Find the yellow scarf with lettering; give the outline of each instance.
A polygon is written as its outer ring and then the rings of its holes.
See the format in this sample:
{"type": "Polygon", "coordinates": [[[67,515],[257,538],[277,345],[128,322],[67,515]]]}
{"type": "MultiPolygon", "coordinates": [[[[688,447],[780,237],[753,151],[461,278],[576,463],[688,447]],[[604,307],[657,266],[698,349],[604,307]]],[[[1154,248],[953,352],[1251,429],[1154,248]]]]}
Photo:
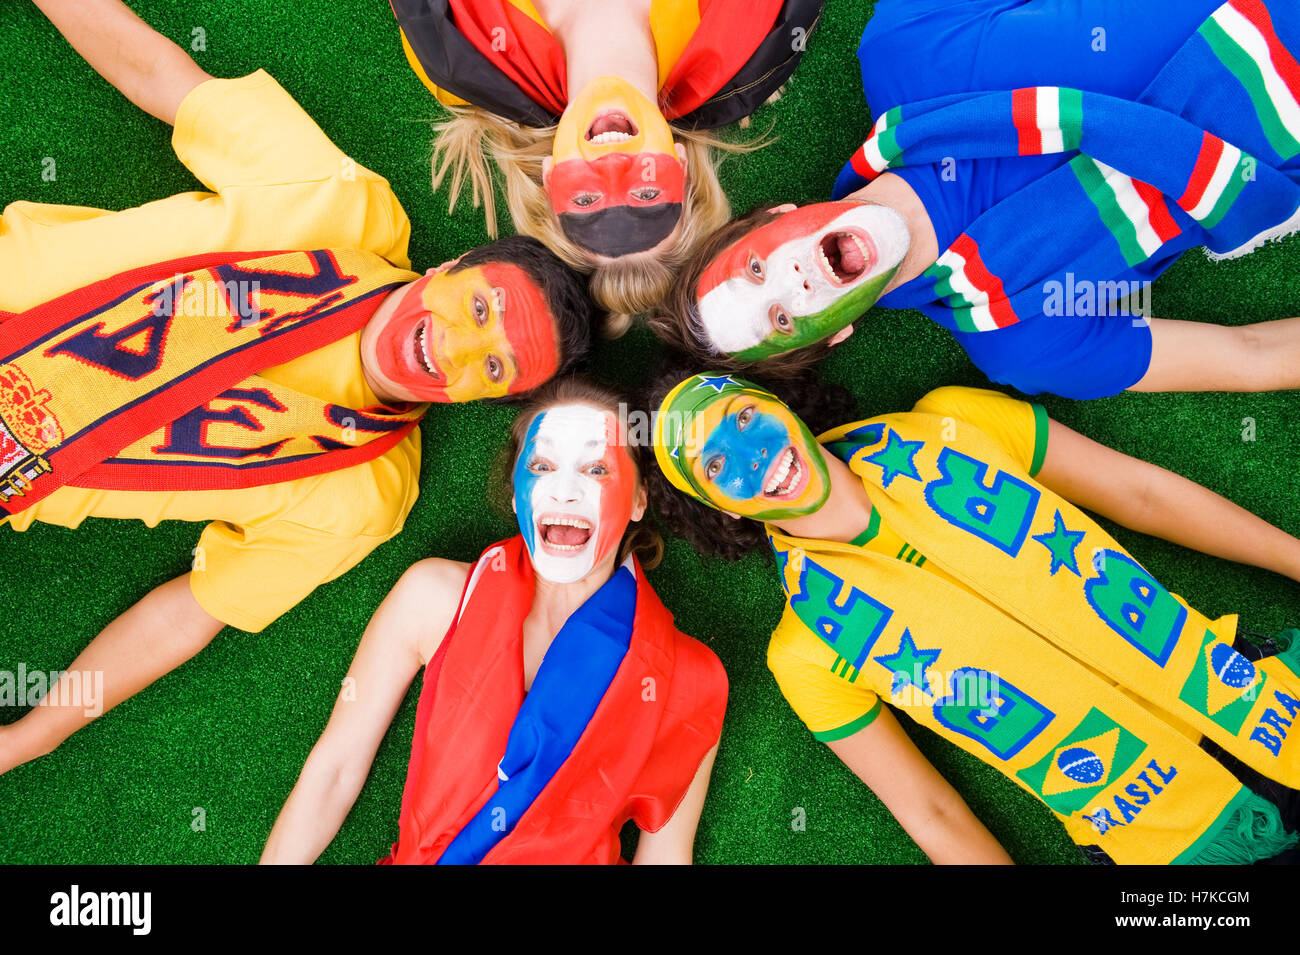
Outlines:
{"type": "Polygon", "coordinates": [[[939,416],[914,412],[884,416],[834,429],[818,439],[859,476],[882,520],[964,588],[913,564],[848,544],[794,538],[768,527],[789,604],[777,629],[805,628],[829,645],[883,700],[898,702],[909,716],[1006,774],[1047,804],[1079,844],[1096,844],[1121,863],[1247,862],[1274,854],[1295,840],[1281,832],[1277,809],[1248,790],[1178,727],[1191,726],[1261,773],[1290,787],[1300,786],[1300,748],[1291,724],[1300,713],[1300,672],[1293,651],[1254,663],[1232,649],[1235,617],[1212,622],[1168,591],[1087,515],[1033,480],[998,443],[965,422],[950,439],[939,416]]]}
{"type": "Polygon", "coordinates": [[[361,329],[388,292],[416,277],[376,255],[354,250],[313,251],[220,253],[188,257],[131,270],[74,291],[21,314],[0,316],[0,519],[24,509],[63,485],[122,490],[200,490],[260,486],[339,469],[378,457],[412,431],[426,406],[344,408],[260,377],[258,373],[325,346],[361,329]]]}

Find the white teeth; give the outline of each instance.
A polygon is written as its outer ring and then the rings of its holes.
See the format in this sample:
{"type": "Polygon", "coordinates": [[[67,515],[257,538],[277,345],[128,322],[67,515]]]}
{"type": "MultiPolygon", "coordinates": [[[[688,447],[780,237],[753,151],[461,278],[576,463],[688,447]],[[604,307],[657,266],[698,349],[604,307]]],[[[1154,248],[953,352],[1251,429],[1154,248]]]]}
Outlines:
{"type": "Polygon", "coordinates": [[[607,131],[591,138],[589,141],[596,145],[603,145],[618,142],[623,142],[632,139],[631,134],[615,131],[607,131]]]}
{"type": "Polygon", "coordinates": [[[782,462],[775,470],[772,477],[764,489],[765,494],[776,494],[776,489],[780,486],[795,464],[795,454],[793,449],[787,449],[782,462]]]}
{"type": "Polygon", "coordinates": [[[589,521],[581,518],[561,517],[556,518],[548,518],[543,523],[544,526],[570,526],[582,529],[591,529],[592,525],[589,521]]]}
{"type": "Polygon", "coordinates": [[[416,330],[415,335],[417,347],[416,354],[418,359],[421,363],[427,373],[433,374],[433,364],[431,356],[428,349],[428,344],[426,338],[424,325],[420,325],[416,330]]]}

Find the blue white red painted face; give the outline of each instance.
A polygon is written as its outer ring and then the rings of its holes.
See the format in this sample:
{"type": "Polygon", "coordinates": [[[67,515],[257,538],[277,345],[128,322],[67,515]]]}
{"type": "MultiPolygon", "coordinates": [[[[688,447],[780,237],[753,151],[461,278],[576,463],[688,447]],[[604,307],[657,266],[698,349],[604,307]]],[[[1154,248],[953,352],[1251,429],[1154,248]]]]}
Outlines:
{"type": "Polygon", "coordinates": [[[616,415],[585,404],[557,405],[535,416],[529,427],[514,468],[514,504],[519,526],[537,574],[554,583],[573,583],[585,577],[617,547],[632,517],[637,481],[636,469],[620,442],[616,415]]]}

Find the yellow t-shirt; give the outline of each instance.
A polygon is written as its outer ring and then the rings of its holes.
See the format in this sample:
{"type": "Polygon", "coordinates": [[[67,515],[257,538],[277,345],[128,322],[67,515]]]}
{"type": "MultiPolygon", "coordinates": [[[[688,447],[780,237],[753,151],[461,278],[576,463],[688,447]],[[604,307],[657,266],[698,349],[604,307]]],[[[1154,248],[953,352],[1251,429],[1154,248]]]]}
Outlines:
{"type": "MultiPolygon", "coordinates": [[[[388,182],[346,157],[271,76],[260,71],[237,80],[214,79],[197,86],[180,105],[172,140],[177,156],[212,192],[185,193],[120,212],[15,201],[0,215],[0,310],[18,312],[126,270],[184,256],[214,252],[352,248],[374,253],[408,269],[409,222],[388,182]]],[[[37,521],[76,528],[86,517],[137,518],[152,526],[162,520],[211,521],[200,536],[190,576],[192,594],[206,611],[231,626],[258,633],[322,583],[340,576],[400,530],[418,494],[420,439],[418,429],[379,459],[332,473],[250,489],[172,492],[104,491],[64,487],[12,518],[9,525],[21,532],[37,521]]],[[[263,376],[329,402],[357,408],[378,403],[362,375],[358,333],[265,372],[263,376]]]]}
{"type": "MultiPolygon", "coordinates": [[[[769,645],[767,663],[786,699],[817,740],[828,742],[846,738],[870,724],[878,714],[882,700],[861,680],[858,671],[826,644],[804,628],[786,627],[774,634],[769,645]]],[[[1015,399],[994,391],[961,387],[944,387],[928,393],[912,409],[916,412],[934,414],[950,420],[943,425],[950,428],[975,427],[1003,446],[1032,477],[1041,467],[1047,447],[1047,415],[1040,406],[1015,399]]],[[[880,554],[905,560],[957,584],[880,520],[879,512],[873,510],[868,527],[853,543],[880,554]]]]}

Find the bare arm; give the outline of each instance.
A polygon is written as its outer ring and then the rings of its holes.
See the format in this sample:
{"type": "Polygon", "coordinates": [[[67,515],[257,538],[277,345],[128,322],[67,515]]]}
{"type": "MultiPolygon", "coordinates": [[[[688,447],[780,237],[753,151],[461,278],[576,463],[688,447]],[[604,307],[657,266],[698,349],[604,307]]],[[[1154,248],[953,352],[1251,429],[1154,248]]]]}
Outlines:
{"type": "Polygon", "coordinates": [[[313,749],[269,837],[260,862],[267,864],[307,864],[313,862],[335,837],[368,776],[376,752],[413,678],[434,652],[450,624],[467,572],[467,565],[432,559],[418,562],[405,573],[375,613],[364,634],[326,728],[313,749]]]}
{"type": "Polygon", "coordinates": [[[118,0],[34,0],[37,6],[60,31],[68,42],[94,69],[133,103],[152,115],[169,123],[174,123],[179,104],[194,87],[211,78],[178,46],[155,31],[118,0]]]}
{"type": "Polygon", "coordinates": [[[1099,444],[1057,422],[1050,421],[1047,452],[1037,480],[1069,500],[1128,528],[1221,558],[1264,568],[1300,581],[1300,541],[1212,491],[1174,473],[1099,444]]]}
{"type": "Polygon", "coordinates": [[[82,727],[191,658],[209,642],[225,625],[202,609],[192,595],[187,574],[159,586],[108,625],[70,664],[42,702],[14,723],[0,728],[0,773],[49,752],[82,727]]]}
{"type": "Polygon", "coordinates": [[[1300,388],[1300,318],[1288,318],[1242,326],[1224,326],[1204,322],[1161,319],[1151,319],[1152,355],[1147,372],[1131,390],[1140,392],[1195,391],[1257,392],[1300,388]]]}
{"type": "Polygon", "coordinates": [[[668,822],[657,833],[642,832],[633,863],[639,865],[688,865],[692,863],[695,836],[708,788],[712,768],[717,752],[717,743],[703,758],[686,794],[668,822]]]}
{"type": "Polygon", "coordinates": [[[1011,858],[967,806],[960,796],[915,746],[888,708],[883,708],[876,719],[856,734],[826,744],[881,800],[921,849],[935,864],[1011,864],[1011,858]]]}

